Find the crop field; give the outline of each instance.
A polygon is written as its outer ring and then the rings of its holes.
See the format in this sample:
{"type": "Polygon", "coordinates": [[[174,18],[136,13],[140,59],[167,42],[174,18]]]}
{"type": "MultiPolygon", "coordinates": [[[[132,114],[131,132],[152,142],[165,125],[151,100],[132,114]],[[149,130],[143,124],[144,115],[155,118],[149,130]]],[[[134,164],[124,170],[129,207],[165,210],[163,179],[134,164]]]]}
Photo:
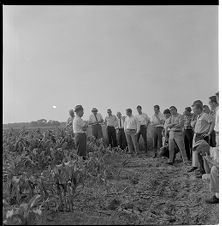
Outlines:
{"type": "Polygon", "coordinates": [[[118,148],[110,149],[101,141],[96,141],[91,137],[87,137],[87,147],[89,154],[89,159],[85,161],[78,157],[74,148],[74,141],[72,135],[63,128],[41,129],[9,129],[3,131],[3,224],[29,225],[54,224],[70,225],[89,224],[97,225],[104,224],[180,225],[213,224],[219,224],[219,205],[207,205],[204,200],[211,195],[209,191],[209,182],[200,179],[196,179],[194,173],[187,173],[186,168],[181,161],[178,155],[174,166],[168,166],[165,159],[159,158],[152,158],[152,149],[146,155],[142,150],[139,155],[133,156],[118,148]]]}

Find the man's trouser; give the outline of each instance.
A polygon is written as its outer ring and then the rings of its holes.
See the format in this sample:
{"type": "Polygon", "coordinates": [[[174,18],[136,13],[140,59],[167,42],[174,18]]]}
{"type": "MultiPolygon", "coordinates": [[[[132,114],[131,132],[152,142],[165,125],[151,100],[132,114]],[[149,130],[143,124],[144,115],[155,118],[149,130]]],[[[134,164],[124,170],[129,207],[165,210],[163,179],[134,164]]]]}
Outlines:
{"type": "Polygon", "coordinates": [[[144,141],[145,151],[146,153],[148,151],[147,136],[147,126],[145,125],[141,125],[140,128],[140,130],[137,136],[137,142],[139,143],[140,136],[142,135],[144,141]]]}
{"type": "Polygon", "coordinates": [[[126,138],[126,136],[123,128],[121,128],[117,130],[117,135],[118,143],[121,149],[125,149],[127,145],[126,138]]]}
{"type": "Polygon", "coordinates": [[[92,135],[97,139],[103,138],[102,127],[100,124],[94,124],[96,125],[92,125],[92,135]]]}
{"type": "Polygon", "coordinates": [[[219,147],[219,132],[215,132],[216,138],[216,147],[219,147]]]}
{"type": "Polygon", "coordinates": [[[219,168],[215,166],[214,165],[211,169],[210,178],[210,189],[212,193],[219,193],[219,168]]]}
{"type": "Polygon", "coordinates": [[[209,144],[206,141],[202,141],[204,142],[202,143],[196,147],[195,146],[194,152],[196,152],[196,155],[198,159],[198,167],[199,171],[203,174],[208,172],[205,172],[204,162],[203,157],[204,156],[206,155],[206,152],[209,156],[210,154],[210,148],[209,144]]]}
{"type": "MultiPolygon", "coordinates": [[[[197,153],[196,151],[197,147],[192,147],[192,167],[199,167],[199,162],[198,155],[199,151],[197,153]]],[[[205,140],[209,147],[209,139],[210,138],[206,137],[202,139],[205,140]]],[[[194,134],[193,139],[193,145],[195,142],[196,134],[194,134]]],[[[198,149],[199,150],[201,150],[202,146],[198,149]]]]}
{"type": "Polygon", "coordinates": [[[157,152],[157,149],[160,149],[162,146],[162,135],[163,127],[154,127],[153,134],[153,147],[155,152],[157,152]]]}
{"type": "Polygon", "coordinates": [[[182,156],[183,162],[186,162],[188,160],[187,157],[185,147],[184,141],[184,137],[182,131],[174,132],[175,131],[170,131],[169,136],[169,158],[170,162],[174,162],[175,154],[175,144],[177,145],[180,151],[182,156]]]}
{"type": "Polygon", "coordinates": [[[107,126],[107,129],[108,141],[112,148],[113,147],[117,147],[117,143],[116,132],[115,128],[112,126],[107,126]]]}
{"type": "Polygon", "coordinates": [[[77,150],[77,154],[80,156],[86,157],[87,152],[86,149],[86,134],[84,133],[75,133],[75,141],[77,150]]]}
{"type": "Polygon", "coordinates": [[[188,160],[190,160],[192,155],[192,146],[193,134],[193,130],[191,129],[184,129],[184,140],[186,152],[188,160]]]}
{"type": "Polygon", "coordinates": [[[135,151],[137,155],[139,149],[137,140],[136,135],[136,130],[126,130],[125,133],[126,134],[126,138],[130,154],[131,153],[133,153],[133,148],[135,151]]]}
{"type": "Polygon", "coordinates": [[[216,135],[215,130],[213,130],[210,135],[209,145],[212,147],[216,147],[216,135]]]}

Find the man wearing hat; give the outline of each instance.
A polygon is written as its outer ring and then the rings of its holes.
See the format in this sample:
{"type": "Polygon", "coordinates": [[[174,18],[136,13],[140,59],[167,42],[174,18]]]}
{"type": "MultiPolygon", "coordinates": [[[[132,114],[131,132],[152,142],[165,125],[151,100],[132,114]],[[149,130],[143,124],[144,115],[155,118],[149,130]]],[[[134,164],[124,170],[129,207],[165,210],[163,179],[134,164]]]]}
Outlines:
{"type": "Polygon", "coordinates": [[[192,154],[192,147],[193,133],[193,129],[191,125],[191,122],[193,115],[191,112],[191,107],[186,107],[183,115],[184,117],[184,140],[186,152],[188,159],[189,160],[191,160],[192,154]]]}
{"type": "Polygon", "coordinates": [[[89,118],[89,125],[93,126],[92,127],[92,135],[97,139],[103,138],[102,128],[101,123],[103,123],[103,119],[101,114],[100,114],[96,108],[93,108],[91,112],[92,112],[92,113],[89,118]]]}
{"type": "Polygon", "coordinates": [[[78,155],[83,157],[84,161],[85,160],[87,155],[86,146],[86,132],[88,125],[88,123],[83,121],[82,118],[82,117],[84,113],[82,105],[78,105],[75,107],[75,111],[76,115],[73,121],[73,131],[75,135],[75,140],[76,144],[77,152],[78,155]]]}
{"type": "Polygon", "coordinates": [[[184,164],[188,165],[188,161],[185,148],[183,133],[184,121],[183,117],[181,114],[177,113],[177,109],[175,106],[171,106],[169,109],[171,114],[171,116],[167,122],[166,129],[170,128],[169,135],[169,159],[168,164],[173,165],[175,158],[175,144],[177,145],[181,153],[184,164]]]}

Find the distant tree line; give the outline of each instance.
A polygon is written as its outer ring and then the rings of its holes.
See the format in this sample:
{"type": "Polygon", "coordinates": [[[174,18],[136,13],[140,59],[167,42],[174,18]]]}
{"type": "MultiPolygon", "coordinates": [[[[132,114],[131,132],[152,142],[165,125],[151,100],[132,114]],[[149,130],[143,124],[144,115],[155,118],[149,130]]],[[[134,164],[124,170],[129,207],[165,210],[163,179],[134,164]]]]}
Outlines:
{"type": "Polygon", "coordinates": [[[57,126],[64,126],[65,124],[65,122],[61,122],[52,120],[47,121],[46,119],[40,119],[40,120],[29,122],[10,123],[6,124],[3,125],[3,128],[8,128],[25,127],[40,127],[57,126]]]}

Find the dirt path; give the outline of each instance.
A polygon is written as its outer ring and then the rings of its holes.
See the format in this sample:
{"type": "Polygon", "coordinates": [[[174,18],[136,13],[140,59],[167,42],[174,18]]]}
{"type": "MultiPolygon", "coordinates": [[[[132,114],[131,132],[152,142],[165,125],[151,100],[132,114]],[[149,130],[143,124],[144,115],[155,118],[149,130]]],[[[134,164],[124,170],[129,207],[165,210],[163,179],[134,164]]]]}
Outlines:
{"type": "Polygon", "coordinates": [[[183,224],[188,225],[205,224],[219,224],[219,205],[209,205],[205,204],[205,198],[210,196],[209,187],[208,182],[195,178],[193,173],[187,173],[182,163],[178,161],[174,166],[168,166],[165,164],[166,160],[149,158],[142,154],[141,156],[132,158],[129,164],[125,166],[120,175],[119,179],[114,180],[109,180],[107,186],[95,183],[82,189],[81,187],[75,201],[75,209],[73,212],[65,213],[60,212],[48,217],[46,224],[66,225],[91,224],[97,225],[106,224],[133,224],[162,225],[183,224]]]}

